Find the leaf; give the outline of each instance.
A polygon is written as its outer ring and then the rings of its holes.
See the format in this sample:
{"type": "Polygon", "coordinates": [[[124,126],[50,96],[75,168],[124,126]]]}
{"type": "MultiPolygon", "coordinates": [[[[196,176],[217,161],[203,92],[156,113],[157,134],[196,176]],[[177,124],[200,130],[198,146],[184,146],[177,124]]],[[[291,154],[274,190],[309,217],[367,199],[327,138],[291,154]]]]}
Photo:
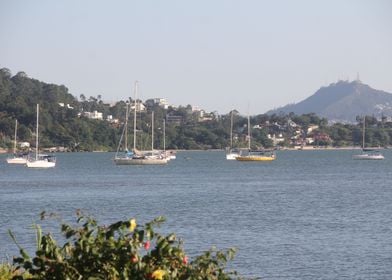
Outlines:
{"type": "Polygon", "coordinates": [[[14,235],[11,230],[8,230],[8,232],[10,236],[19,249],[20,252],[23,258],[27,260],[30,260],[30,257],[22,247],[18,244],[14,235]]]}
{"type": "Polygon", "coordinates": [[[33,225],[33,226],[36,230],[36,240],[37,252],[40,248],[41,250],[41,244],[42,234],[42,230],[40,226],[36,224],[33,225]]]}

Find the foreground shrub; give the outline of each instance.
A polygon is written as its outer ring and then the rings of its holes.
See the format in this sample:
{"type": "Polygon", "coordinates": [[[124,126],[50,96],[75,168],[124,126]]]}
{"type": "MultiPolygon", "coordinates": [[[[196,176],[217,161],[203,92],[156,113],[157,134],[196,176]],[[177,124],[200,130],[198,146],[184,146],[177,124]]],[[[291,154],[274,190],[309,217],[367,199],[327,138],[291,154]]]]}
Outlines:
{"type": "MultiPolygon", "coordinates": [[[[67,224],[61,224],[61,231],[66,240],[64,245],[59,246],[50,233],[42,235],[40,226],[36,225],[37,243],[37,249],[34,257],[30,257],[23,248],[19,247],[21,256],[14,258],[14,264],[17,270],[26,272],[30,274],[29,279],[153,279],[161,280],[166,279],[233,279],[238,277],[236,271],[226,272],[226,263],[234,257],[235,249],[230,249],[225,252],[212,249],[190,261],[184,250],[181,242],[174,233],[164,236],[156,232],[154,228],[164,223],[164,217],[159,217],[144,225],[137,225],[135,218],[127,221],[119,221],[108,226],[101,226],[93,219],[77,212],[77,220],[78,226],[74,227],[67,224]]],[[[15,275],[12,279],[23,279],[22,276],[15,275]]],[[[10,231],[11,236],[17,245],[15,237],[10,231]]],[[[40,217],[46,218],[45,212],[40,217]]]]}
{"type": "Polygon", "coordinates": [[[32,278],[30,277],[32,276],[27,273],[18,269],[14,266],[8,263],[0,263],[0,280],[9,280],[14,279],[12,278],[21,279],[25,279],[32,278]],[[20,276],[17,278],[16,277],[16,276],[20,276]]]}

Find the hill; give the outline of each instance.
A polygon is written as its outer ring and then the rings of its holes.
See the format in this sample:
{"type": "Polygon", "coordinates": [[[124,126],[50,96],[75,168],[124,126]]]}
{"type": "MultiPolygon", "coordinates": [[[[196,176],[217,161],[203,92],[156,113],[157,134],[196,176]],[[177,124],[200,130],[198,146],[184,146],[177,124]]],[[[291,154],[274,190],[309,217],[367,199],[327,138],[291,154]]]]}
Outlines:
{"type": "Polygon", "coordinates": [[[10,140],[14,133],[14,127],[15,119],[18,119],[18,141],[26,141],[35,144],[34,137],[36,121],[36,104],[40,103],[40,143],[42,147],[66,147],[70,150],[93,150],[102,149],[102,147],[108,147],[113,150],[117,145],[119,136],[118,129],[111,127],[103,122],[100,122],[83,117],[79,117],[79,113],[85,108],[102,111],[99,106],[103,107],[95,100],[84,106],[84,104],[79,102],[76,97],[69,93],[67,88],[63,85],[48,84],[29,77],[23,72],[19,72],[13,76],[7,67],[0,69],[0,147],[10,147],[10,140]],[[94,107],[86,105],[94,105],[94,107]]]}
{"type": "Polygon", "coordinates": [[[369,86],[358,81],[349,82],[347,81],[339,81],[326,87],[322,87],[311,96],[304,100],[296,104],[290,104],[277,109],[268,111],[267,114],[290,113],[301,114],[314,113],[319,116],[324,117],[333,122],[354,122],[357,116],[371,115],[380,118],[382,115],[387,116],[392,116],[392,94],[379,90],[374,89],[369,86]]]}

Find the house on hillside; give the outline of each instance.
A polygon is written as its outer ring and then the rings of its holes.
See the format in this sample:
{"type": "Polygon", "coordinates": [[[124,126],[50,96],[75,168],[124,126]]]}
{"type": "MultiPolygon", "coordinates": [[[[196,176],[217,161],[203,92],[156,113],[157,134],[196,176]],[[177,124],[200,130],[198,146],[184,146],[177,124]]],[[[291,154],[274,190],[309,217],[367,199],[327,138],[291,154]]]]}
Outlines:
{"type": "Polygon", "coordinates": [[[278,134],[278,136],[275,135],[277,134],[270,135],[272,134],[269,134],[267,135],[268,139],[272,140],[273,145],[276,146],[280,143],[284,142],[285,140],[285,139],[282,134],[278,134]]]}
{"type": "Polygon", "coordinates": [[[167,124],[180,125],[182,124],[184,120],[182,116],[179,116],[171,114],[167,114],[166,117],[166,122],[167,124]]]}
{"type": "Polygon", "coordinates": [[[103,120],[103,113],[101,112],[99,112],[95,110],[96,111],[90,112],[83,112],[83,116],[84,116],[90,119],[103,120]]]}
{"type": "Polygon", "coordinates": [[[59,103],[57,104],[61,107],[65,107],[69,109],[74,109],[74,107],[73,107],[69,104],[59,103]]]}
{"type": "Polygon", "coordinates": [[[148,107],[152,107],[156,105],[164,109],[168,109],[169,108],[169,104],[167,100],[164,98],[152,98],[154,99],[149,99],[145,101],[146,106],[148,107]]]}
{"type": "MultiPolygon", "coordinates": [[[[138,112],[142,112],[146,111],[146,107],[143,103],[138,101],[137,103],[136,101],[136,107],[138,112]]],[[[135,105],[133,102],[131,105],[131,111],[133,111],[135,107],[135,105]]]]}
{"type": "Polygon", "coordinates": [[[106,118],[106,122],[107,121],[112,124],[117,124],[119,123],[119,119],[115,118],[114,119],[112,115],[108,115],[106,118]]]}

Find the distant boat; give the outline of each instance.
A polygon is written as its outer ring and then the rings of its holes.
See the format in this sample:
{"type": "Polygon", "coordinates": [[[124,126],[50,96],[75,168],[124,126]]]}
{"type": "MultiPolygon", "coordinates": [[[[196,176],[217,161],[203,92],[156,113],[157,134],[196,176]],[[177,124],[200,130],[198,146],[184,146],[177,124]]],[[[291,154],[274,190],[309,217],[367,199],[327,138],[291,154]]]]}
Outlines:
{"type": "Polygon", "coordinates": [[[233,135],[232,137],[233,131],[233,109],[231,112],[231,118],[230,135],[230,146],[228,150],[227,148],[226,155],[226,159],[229,160],[235,160],[239,155],[239,150],[237,149],[233,149],[233,135]]]}
{"type": "Polygon", "coordinates": [[[236,160],[241,161],[272,161],[276,159],[275,152],[272,150],[249,150],[248,152],[240,155],[236,157],[236,160]]]}
{"type": "Polygon", "coordinates": [[[240,154],[239,152],[241,151],[237,149],[229,149],[226,154],[226,159],[229,160],[236,160],[236,159],[240,154]]]}
{"type": "Polygon", "coordinates": [[[241,149],[240,151],[240,155],[235,158],[238,161],[272,161],[276,159],[275,151],[271,150],[251,150],[251,145],[250,124],[250,119],[248,114],[248,150],[241,149]]]}
{"type": "MultiPolygon", "coordinates": [[[[136,131],[137,93],[137,87],[139,83],[135,82],[135,88],[134,117],[134,125],[133,150],[128,152],[127,141],[127,135],[128,117],[129,113],[128,108],[129,105],[127,103],[125,122],[123,132],[117,150],[114,160],[116,165],[160,165],[167,164],[168,160],[163,153],[153,148],[153,131],[154,129],[152,124],[152,148],[151,151],[147,151],[141,152],[136,149],[136,131]],[[120,149],[121,143],[124,137],[124,147],[125,151],[122,153],[120,153],[120,149]]],[[[152,118],[152,122],[153,124],[153,116],[152,118]]]]}
{"type": "Polygon", "coordinates": [[[379,150],[375,150],[373,151],[364,151],[360,154],[356,155],[353,155],[353,159],[358,160],[382,160],[385,158],[379,150]]]}
{"type": "Polygon", "coordinates": [[[14,144],[13,153],[13,157],[7,158],[7,163],[10,164],[26,164],[28,155],[28,153],[18,152],[17,149],[17,132],[18,122],[16,119],[15,123],[15,127],[14,144]]]}
{"type": "Polygon", "coordinates": [[[174,151],[165,151],[166,158],[170,159],[168,160],[172,160],[176,159],[176,152],[174,151]]]}
{"type": "Polygon", "coordinates": [[[176,159],[176,151],[174,150],[166,150],[166,122],[164,118],[163,120],[163,152],[164,156],[168,161],[176,159]]]}
{"type": "Polygon", "coordinates": [[[356,160],[382,160],[385,158],[384,157],[378,148],[365,148],[365,127],[366,117],[364,117],[363,120],[362,139],[362,150],[361,154],[353,155],[352,158],[356,160]]]}
{"type": "Polygon", "coordinates": [[[37,114],[36,135],[36,144],[35,159],[30,159],[26,162],[26,166],[30,168],[50,168],[55,167],[56,163],[56,159],[54,156],[50,156],[45,154],[39,154],[39,104],[37,104],[37,114]]]}

